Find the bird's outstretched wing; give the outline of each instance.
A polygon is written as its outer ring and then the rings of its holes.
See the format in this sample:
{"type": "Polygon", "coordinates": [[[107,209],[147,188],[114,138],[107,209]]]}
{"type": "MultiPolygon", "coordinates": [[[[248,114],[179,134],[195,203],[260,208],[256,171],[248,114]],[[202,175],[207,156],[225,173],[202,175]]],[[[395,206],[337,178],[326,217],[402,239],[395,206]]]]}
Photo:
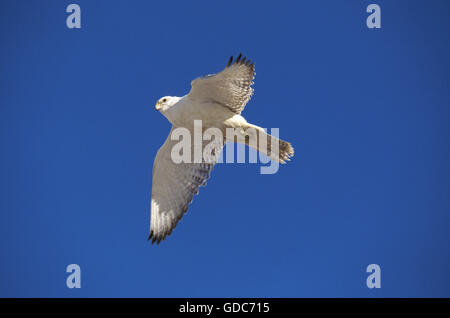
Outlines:
{"type": "Polygon", "coordinates": [[[240,54],[237,59],[233,62],[233,57],[231,57],[225,69],[219,73],[198,78],[191,82],[192,87],[188,96],[192,99],[209,102],[215,102],[228,108],[237,114],[241,113],[253,94],[253,88],[251,87],[255,74],[255,67],[253,62],[247,59],[240,54]]]}
{"type": "MultiPolygon", "coordinates": [[[[201,163],[176,163],[172,160],[171,153],[174,145],[179,142],[171,140],[173,128],[162,147],[158,150],[153,167],[153,175],[151,205],[151,217],[150,234],[148,239],[158,243],[171,233],[176,226],[178,222],[187,211],[194,195],[198,193],[198,188],[206,184],[217,158],[211,159],[205,162],[205,160],[201,163]]],[[[216,148],[216,152],[221,150],[222,144],[216,148]]]]}

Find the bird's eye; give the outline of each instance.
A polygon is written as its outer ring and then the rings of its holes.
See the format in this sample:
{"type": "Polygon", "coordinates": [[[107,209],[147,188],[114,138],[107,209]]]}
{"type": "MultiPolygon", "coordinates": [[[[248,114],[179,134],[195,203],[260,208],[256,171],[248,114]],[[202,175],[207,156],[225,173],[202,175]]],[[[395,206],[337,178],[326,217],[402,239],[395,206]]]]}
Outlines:
{"type": "Polygon", "coordinates": [[[165,98],[163,98],[162,101],[164,103],[168,100],[165,98]]]}

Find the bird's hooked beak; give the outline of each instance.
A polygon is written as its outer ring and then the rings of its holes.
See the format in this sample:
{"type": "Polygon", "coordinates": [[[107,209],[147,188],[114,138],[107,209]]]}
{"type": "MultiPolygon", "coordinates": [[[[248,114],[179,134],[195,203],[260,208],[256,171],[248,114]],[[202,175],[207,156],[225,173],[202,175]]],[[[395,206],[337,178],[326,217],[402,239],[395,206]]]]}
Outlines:
{"type": "Polygon", "coordinates": [[[158,112],[162,107],[161,103],[158,101],[155,106],[155,108],[158,112]]]}

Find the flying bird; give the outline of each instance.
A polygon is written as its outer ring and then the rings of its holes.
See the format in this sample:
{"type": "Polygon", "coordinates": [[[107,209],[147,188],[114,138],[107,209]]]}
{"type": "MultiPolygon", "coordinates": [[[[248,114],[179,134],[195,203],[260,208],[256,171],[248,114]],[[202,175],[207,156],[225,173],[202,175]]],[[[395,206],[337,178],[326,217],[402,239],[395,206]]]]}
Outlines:
{"type": "MultiPolygon", "coordinates": [[[[199,187],[205,185],[216,162],[218,153],[226,141],[236,142],[242,142],[275,160],[284,163],[295,153],[292,146],[287,142],[267,134],[263,128],[248,123],[241,114],[253,93],[252,87],[255,74],[255,64],[240,54],[234,61],[232,56],[226,66],[221,72],[195,79],[191,83],[191,91],[183,97],[166,96],[159,99],[155,106],[169,121],[173,125],[169,136],[158,151],[153,166],[153,174],[151,204],[150,234],[148,239],[158,243],[171,233],[188,208],[199,187]],[[203,132],[210,128],[219,129],[223,134],[225,140],[217,140],[216,147],[211,151],[212,156],[186,162],[174,162],[172,155],[173,150],[178,141],[171,137],[177,128],[183,128],[194,134],[196,120],[201,120],[203,132]],[[227,139],[226,128],[233,128],[241,135],[227,139]],[[259,141],[255,143],[249,142],[250,137],[254,137],[259,141]],[[278,151],[271,151],[271,145],[277,145],[278,151]],[[253,136],[244,135],[249,131],[253,136]]],[[[203,140],[201,146],[206,145],[203,140]]],[[[192,152],[196,151],[192,145],[192,152]]]]}

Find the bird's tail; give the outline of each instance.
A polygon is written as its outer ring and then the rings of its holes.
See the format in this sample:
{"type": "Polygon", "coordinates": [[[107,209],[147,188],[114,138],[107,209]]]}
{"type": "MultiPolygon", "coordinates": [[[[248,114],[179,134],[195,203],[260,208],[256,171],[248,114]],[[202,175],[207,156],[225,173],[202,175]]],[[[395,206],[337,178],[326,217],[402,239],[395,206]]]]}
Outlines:
{"type": "Polygon", "coordinates": [[[266,132],[263,128],[247,123],[242,126],[241,135],[237,138],[237,142],[241,142],[271,158],[272,159],[284,164],[294,155],[294,150],[290,143],[272,135],[266,133],[266,132]]]}

